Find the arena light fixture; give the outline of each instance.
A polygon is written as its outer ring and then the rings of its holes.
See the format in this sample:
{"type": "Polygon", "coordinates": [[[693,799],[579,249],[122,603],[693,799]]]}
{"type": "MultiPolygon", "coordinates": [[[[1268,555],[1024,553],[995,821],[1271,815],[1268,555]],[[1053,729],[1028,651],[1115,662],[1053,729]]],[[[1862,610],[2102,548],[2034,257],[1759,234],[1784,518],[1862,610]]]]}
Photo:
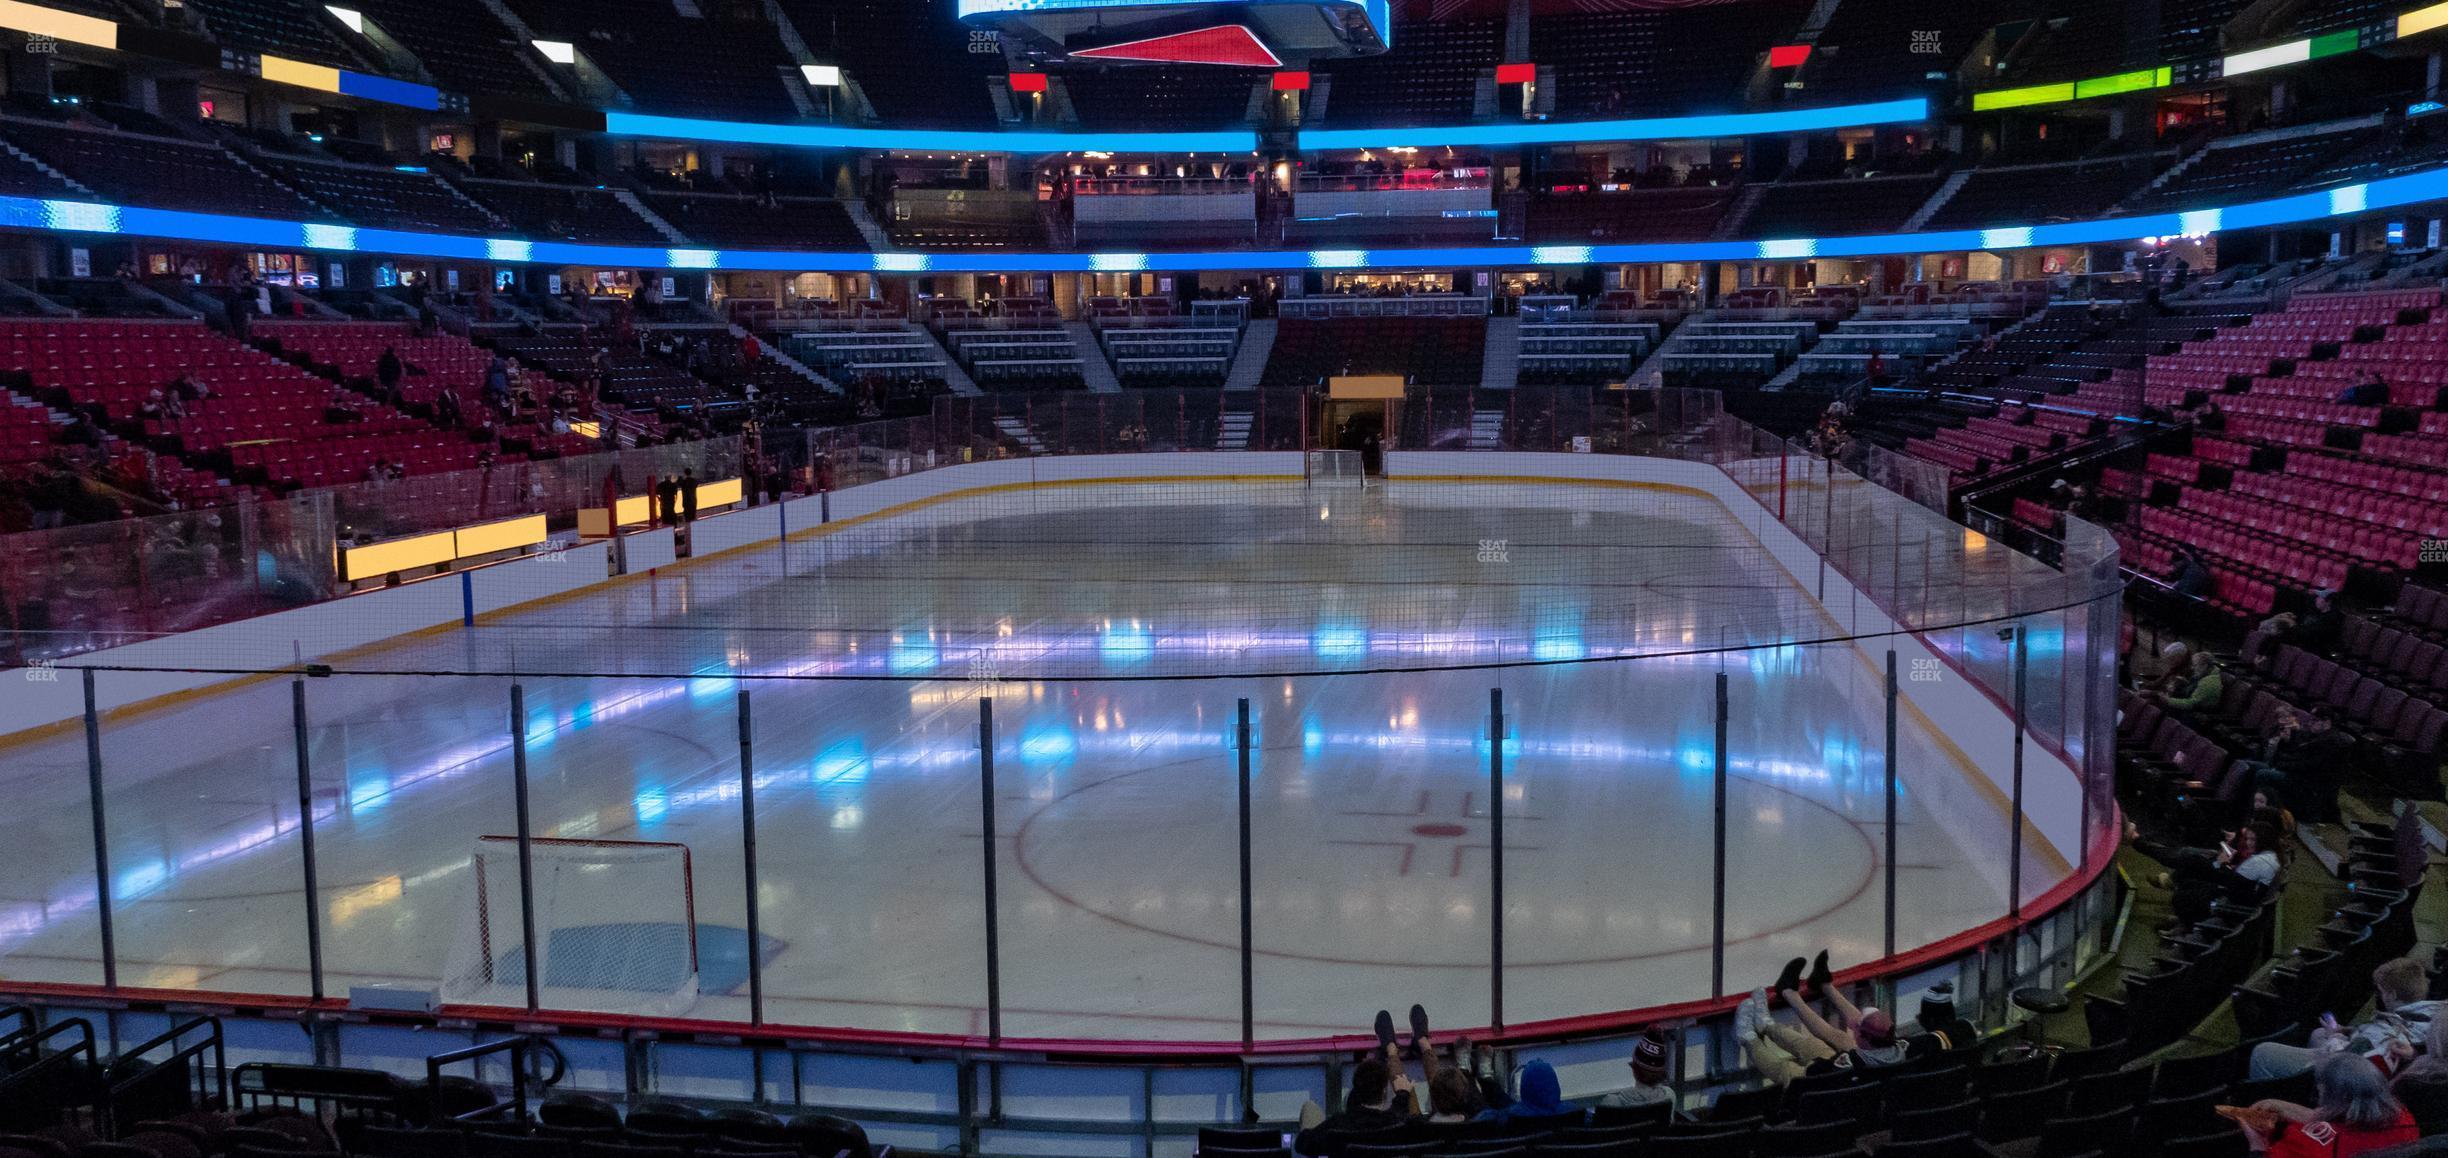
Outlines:
{"type": "Polygon", "coordinates": [[[574,43],[541,39],[531,40],[532,46],[549,61],[563,65],[574,65],[576,58],[574,43]]]}
{"type": "Polygon", "coordinates": [[[1358,130],[1303,130],[1298,141],[1303,150],[1364,148],[1396,145],[1427,146],[1490,146],[1744,136],[1924,121],[1929,117],[1928,101],[1922,97],[1891,101],[1769,112],[1598,121],[1517,123],[1358,130]]]}
{"type": "MultiPolygon", "coordinates": [[[[1240,250],[1145,253],[706,250],[516,240],[266,219],[52,199],[0,197],[0,228],[70,234],[103,234],[284,250],[315,250],[468,260],[529,261],[542,264],[794,272],[936,273],[1074,273],[1117,268],[1158,272],[1293,271],[1303,269],[1505,268],[1537,265],[1542,257],[1564,256],[1548,246],[1487,245],[1359,250],[1240,250]]],[[[2341,188],[2190,211],[2004,228],[1781,239],[1609,244],[1570,247],[1577,264],[1849,258],[2007,247],[2065,247],[2108,244],[2315,222],[2448,199],[2448,166],[2341,188]]]]}
{"type": "Polygon", "coordinates": [[[829,88],[838,87],[842,81],[839,66],[819,64],[802,64],[800,69],[807,84],[813,87],[829,88]]]}
{"type": "Polygon", "coordinates": [[[325,4],[326,11],[357,35],[364,35],[364,17],[360,11],[335,5],[325,4]]]}

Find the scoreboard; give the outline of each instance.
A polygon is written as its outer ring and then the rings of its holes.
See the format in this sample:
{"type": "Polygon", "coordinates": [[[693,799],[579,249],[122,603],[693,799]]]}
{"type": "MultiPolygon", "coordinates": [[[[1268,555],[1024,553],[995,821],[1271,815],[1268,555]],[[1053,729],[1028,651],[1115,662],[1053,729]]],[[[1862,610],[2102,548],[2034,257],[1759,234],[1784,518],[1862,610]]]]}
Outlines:
{"type": "Polygon", "coordinates": [[[1391,0],[952,0],[963,23],[996,29],[1017,58],[1037,62],[1206,64],[1245,67],[1303,67],[1310,61],[1380,53],[1392,46],[1391,0]]]}

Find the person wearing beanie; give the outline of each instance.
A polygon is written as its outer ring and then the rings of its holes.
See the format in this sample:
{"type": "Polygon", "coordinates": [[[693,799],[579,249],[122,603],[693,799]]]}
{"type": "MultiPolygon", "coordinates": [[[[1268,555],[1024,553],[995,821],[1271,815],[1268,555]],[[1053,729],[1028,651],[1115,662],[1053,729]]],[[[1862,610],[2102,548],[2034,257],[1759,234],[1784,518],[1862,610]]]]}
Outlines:
{"type": "Polygon", "coordinates": [[[1914,1059],[1973,1046],[1979,1042],[1978,1028],[1961,1016],[1955,1003],[1954,989],[1952,983],[1939,983],[1922,998],[1911,1032],[1903,1035],[1907,1056],[1914,1059]]]}
{"type": "Polygon", "coordinates": [[[1630,1064],[1635,1084],[1630,1088],[1606,1095],[1598,1104],[1605,1108],[1629,1108],[1677,1101],[1677,1093],[1668,1082],[1668,1042],[1660,1030],[1652,1026],[1635,1044],[1630,1064]]]}

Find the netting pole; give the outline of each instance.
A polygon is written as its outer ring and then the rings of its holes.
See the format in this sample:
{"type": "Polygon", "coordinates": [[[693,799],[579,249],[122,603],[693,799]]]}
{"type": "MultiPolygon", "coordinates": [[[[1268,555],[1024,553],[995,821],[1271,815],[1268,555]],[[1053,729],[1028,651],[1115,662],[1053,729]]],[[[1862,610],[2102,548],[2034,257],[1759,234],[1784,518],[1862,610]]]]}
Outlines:
{"type": "Polygon", "coordinates": [[[1490,855],[1491,905],[1490,924],[1491,946],[1491,1029],[1499,1035],[1504,1030],[1504,848],[1503,829],[1504,775],[1503,762],[1504,720],[1501,688],[1491,688],[1489,722],[1490,760],[1490,855]]]}
{"type": "Polygon", "coordinates": [[[1001,1022],[997,864],[998,852],[994,786],[994,747],[993,700],[992,696],[981,696],[979,702],[980,775],[984,900],[986,991],[989,1045],[1000,1046],[1001,1022]]]}
{"type": "Polygon", "coordinates": [[[2025,810],[2024,743],[2027,703],[2027,627],[2019,623],[2011,628],[2015,649],[2012,766],[2012,808],[2011,812],[2009,892],[2010,916],[2019,919],[2021,912],[2021,884],[2023,837],[2025,810]]]}
{"type": "Polygon", "coordinates": [[[1715,677],[1714,781],[1713,794],[1713,868],[1711,962],[1711,997],[1722,997],[1724,993],[1727,869],[1727,840],[1729,796],[1728,711],[1728,676],[1722,669],[1715,677]]]}
{"type": "Polygon", "coordinates": [[[756,808],[754,782],[753,733],[750,691],[742,688],[737,697],[742,813],[743,880],[746,897],[745,929],[751,1025],[763,1024],[764,1004],[760,928],[756,808]]]}
{"type": "Polygon", "coordinates": [[[1239,698],[1237,722],[1239,849],[1241,1013],[1244,1052],[1254,1050],[1254,1004],[1252,788],[1251,706],[1248,698],[1239,698]]]}
{"type": "Polygon", "coordinates": [[[510,688],[514,791],[522,931],[521,948],[527,1012],[534,1013],[540,1009],[540,983],[536,937],[529,780],[523,686],[514,682],[510,688]]]}
{"type": "Polygon", "coordinates": [[[95,671],[90,667],[81,671],[84,708],[84,725],[97,892],[97,911],[104,982],[105,988],[114,991],[118,988],[115,947],[112,883],[110,875],[95,671]]]}
{"type": "Polygon", "coordinates": [[[1898,729],[1897,653],[1890,647],[1885,656],[1885,804],[1884,956],[1893,957],[1897,951],[1898,815],[1899,794],[1897,737],[1898,729]]]}
{"type": "Polygon", "coordinates": [[[317,870],[305,680],[301,677],[292,681],[293,719],[303,872],[307,945],[311,996],[319,1002],[326,995],[320,930],[317,870]]]}

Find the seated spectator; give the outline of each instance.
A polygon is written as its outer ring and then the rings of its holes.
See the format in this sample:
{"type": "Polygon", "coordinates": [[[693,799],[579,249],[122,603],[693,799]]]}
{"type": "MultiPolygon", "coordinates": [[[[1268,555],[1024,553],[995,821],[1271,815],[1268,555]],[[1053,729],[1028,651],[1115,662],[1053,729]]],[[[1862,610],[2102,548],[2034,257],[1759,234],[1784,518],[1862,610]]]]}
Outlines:
{"type": "Polygon", "coordinates": [[[2384,380],[2376,373],[2372,373],[2369,377],[2342,390],[2336,399],[2338,403],[2346,405],[2385,405],[2389,398],[2389,390],[2384,380]]]}
{"type": "Polygon", "coordinates": [[[1975,1045],[1979,1040],[1978,1028],[1959,1014],[1952,983],[1941,982],[1922,998],[1914,1023],[1903,1037],[1908,1057],[1916,1058],[1975,1045]]]}
{"type": "Polygon", "coordinates": [[[1294,1139],[1294,1151],[1312,1158],[1328,1158],[1339,1153],[1351,1136],[1393,1130],[1411,1121],[1411,1086],[1399,1066],[1393,1062],[1391,1045],[1353,1066],[1344,1110],[1329,1117],[1315,1102],[1304,1103],[1300,1117],[1302,1127],[1294,1139]]]}
{"type": "Polygon", "coordinates": [[[2275,827],[2264,821],[2250,822],[2229,835],[2219,849],[2177,848],[2141,837],[2137,824],[2127,821],[2127,840],[2136,850],[2167,866],[2158,883],[2172,890],[2171,907],[2179,927],[2188,928],[2207,918],[2220,899],[2250,905],[2263,898],[2282,867],[2279,851],[2284,841],[2275,827]]]}
{"type": "Polygon", "coordinates": [[[2419,1140],[2415,1117],[2392,1095],[2387,1081],[2376,1068],[2350,1057],[2330,1056],[2314,1067],[2318,1106],[2308,1107],[2274,1099],[2260,1101],[2251,1108],[2276,1118],[2275,1127],[2264,1131],[2247,1122],[2242,1125],[2250,1150],[2277,1158],[2350,1158],[2419,1140]]]}
{"type": "MultiPolygon", "coordinates": [[[[1490,1107],[1482,1120],[1503,1121],[1525,1118],[1541,1119],[1580,1113],[1580,1109],[1563,1101],[1559,1081],[1551,1064],[1543,1060],[1532,1060],[1515,1074],[1516,1088],[1509,1096],[1492,1096],[1488,1099],[1490,1107]]],[[[1500,1083],[1492,1093],[1504,1095],[1500,1083]]]]}
{"type": "Polygon", "coordinates": [[[1635,1082],[1630,1088],[1606,1095],[1597,1105],[1606,1108],[1629,1108],[1664,1103],[1673,1104],[1678,1094],[1668,1082],[1668,1044],[1662,1032],[1653,1026],[1637,1040],[1629,1064],[1635,1082]]]}
{"type": "Polygon", "coordinates": [[[2253,1080],[2294,1076],[2314,1067],[2326,1055],[2353,1055],[2372,1063],[2361,1067],[2376,1073],[2415,1051],[2428,1038],[2431,1023],[2445,1003],[2429,999],[2429,977],[2421,959],[2406,957],[2384,962],[2373,974],[2377,1010],[2371,1019],[2348,1029],[2325,1016],[2323,1025],[2313,1030],[2305,1047],[2269,1042],[2254,1047],[2248,1072],[2253,1080]]]}
{"type": "Polygon", "coordinates": [[[2326,656],[2336,653],[2342,636],[2344,617],[2342,611],[2335,606],[2335,592],[2326,589],[2313,592],[2314,610],[2299,618],[2287,641],[2316,655],[2326,656]]]}
{"type": "Polygon", "coordinates": [[[1832,984],[1819,988],[1838,1016],[1832,1023],[1803,1001],[1799,988],[1797,960],[1780,979],[1778,997],[1795,1012],[1803,1028],[1782,1025],[1769,1017],[1767,990],[1755,991],[1736,1008],[1735,1033],[1756,1069],[1771,1082],[1782,1087],[1807,1074],[1857,1068],[1868,1069],[1898,1064],[1905,1060],[1905,1048],[1895,1040],[1893,1019],[1882,1010],[1857,1008],[1832,984]]]}
{"type": "Polygon", "coordinates": [[[2448,1017],[2434,1017],[2428,1023],[2419,1052],[2409,1052],[2412,1048],[2393,1042],[2399,1062],[2391,1087],[2392,1092],[2414,1117],[2422,1134],[2427,1137],[2448,1133],[2448,1017]]]}
{"type": "Polygon", "coordinates": [[[2324,704],[2308,714],[2283,706],[2265,736],[2259,757],[2246,760],[2256,789],[2274,798],[2296,802],[2302,822],[2323,823],[2334,818],[2341,765],[2352,749],[2352,739],[2334,727],[2334,713],[2324,704]]]}
{"type": "Polygon", "coordinates": [[[2191,547],[2178,547],[2169,582],[2173,594],[2181,599],[2192,602],[2200,602],[2207,599],[2214,587],[2214,577],[2208,566],[2191,547]]]}
{"type": "Polygon", "coordinates": [[[2223,697],[2224,689],[2223,677],[2213,656],[2207,650],[2192,653],[2189,668],[2189,678],[2178,690],[2162,695],[2162,703],[2169,709],[2181,712],[2215,710],[2223,697]]]}

